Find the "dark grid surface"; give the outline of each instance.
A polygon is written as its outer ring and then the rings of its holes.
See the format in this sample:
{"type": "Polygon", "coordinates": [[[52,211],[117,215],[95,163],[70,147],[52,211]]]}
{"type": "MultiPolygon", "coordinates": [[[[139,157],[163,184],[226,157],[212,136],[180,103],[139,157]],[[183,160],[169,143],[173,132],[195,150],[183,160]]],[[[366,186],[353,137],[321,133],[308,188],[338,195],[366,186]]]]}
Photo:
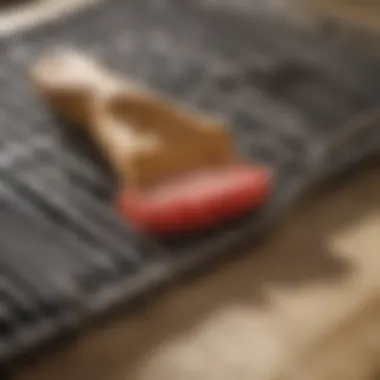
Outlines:
{"type": "Polygon", "coordinates": [[[124,300],[128,300],[181,272],[237,247],[263,232],[307,186],[322,176],[339,172],[380,147],[379,115],[376,104],[380,95],[380,62],[356,54],[310,35],[304,35],[264,9],[252,7],[241,12],[195,1],[109,0],[106,7],[101,5],[64,21],[0,42],[0,115],[1,123],[0,146],[0,217],[2,221],[0,244],[0,357],[6,360],[28,352],[32,348],[72,329],[88,318],[124,300]],[[135,233],[114,212],[112,207],[113,179],[92,147],[49,112],[30,86],[26,77],[26,68],[41,52],[58,45],[70,45],[100,57],[112,67],[154,87],[181,102],[223,115],[230,123],[232,132],[244,154],[250,159],[264,162],[274,167],[277,173],[275,190],[270,203],[264,210],[212,230],[167,241],[161,241],[135,233]]]}

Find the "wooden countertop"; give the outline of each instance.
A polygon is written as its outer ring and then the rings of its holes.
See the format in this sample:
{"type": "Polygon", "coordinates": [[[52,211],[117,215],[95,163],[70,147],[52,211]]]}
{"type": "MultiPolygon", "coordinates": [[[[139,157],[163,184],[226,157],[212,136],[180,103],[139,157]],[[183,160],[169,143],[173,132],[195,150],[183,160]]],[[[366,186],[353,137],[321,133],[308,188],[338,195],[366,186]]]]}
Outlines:
{"type": "Polygon", "coordinates": [[[347,21],[359,27],[379,33],[380,31],[380,3],[376,0],[295,0],[296,2],[309,6],[312,12],[319,12],[323,15],[327,16],[334,17],[345,22],[347,21]]]}

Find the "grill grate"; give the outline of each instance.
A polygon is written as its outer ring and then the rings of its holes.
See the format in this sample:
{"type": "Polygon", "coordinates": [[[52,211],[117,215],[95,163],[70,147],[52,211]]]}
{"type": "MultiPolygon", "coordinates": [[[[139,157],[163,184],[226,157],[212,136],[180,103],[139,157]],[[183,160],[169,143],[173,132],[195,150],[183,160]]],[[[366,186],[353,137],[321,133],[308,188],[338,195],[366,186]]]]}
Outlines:
{"type": "Polygon", "coordinates": [[[303,34],[263,7],[242,12],[225,8],[222,3],[209,6],[208,2],[179,0],[110,0],[60,22],[0,41],[0,112],[1,123],[0,146],[0,217],[3,221],[0,231],[0,358],[4,360],[19,358],[33,348],[75,327],[89,317],[126,299],[135,297],[173,275],[194,267],[239,245],[262,232],[315,177],[339,171],[380,147],[380,131],[375,127],[380,118],[377,112],[377,100],[380,95],[379,62],[372,58],[356,55],[346,48],[339,47],[314,35],[303,34]],[[241,150],[248,158],[270,164],[277,171],[276,186],[270,205],[265,209],[211,230],[161,241],[138,234],[116,215],[112,209],[113,179],[104,164],[83,137],[52,115],[30,87],[25,74],[27,65],[44,50],[60,44],[73,45],[106,60],[110,66],[143,82],[183,103],[221,114],[230,122],[231,130],[241,150]]]}

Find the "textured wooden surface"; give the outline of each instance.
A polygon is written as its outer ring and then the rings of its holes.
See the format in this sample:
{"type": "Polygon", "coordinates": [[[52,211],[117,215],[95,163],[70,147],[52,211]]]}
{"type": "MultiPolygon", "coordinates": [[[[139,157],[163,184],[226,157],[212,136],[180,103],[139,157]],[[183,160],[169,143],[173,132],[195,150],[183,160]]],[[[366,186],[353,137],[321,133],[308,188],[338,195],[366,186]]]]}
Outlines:
{"type": "Polygon", "coordinates": [[[320,12],[325,15],[335,17],[341,20],[346,20],[351,22],[366,29],[372,29],[380,32],[380,2],[377,0],[295,0],[310,7],[315,12],[320,12]]]}
{"type": "MultiPolygon", "coordinates": [[[[88,332],[58,353],[53,353],[18,375],[18,380],[79,379],[104,380],[260,380],[305,379],[364,380],[373,378],[380,360],[380,222],[380,179],[378,165],[374,165],[338,184],[327,187],[300,204],[263,246],[234,261],[224,264],[197,278],[186,281],[149,301],[145,307],[134,312],[122,314],[88,332]]],[[[333,1],[322,1],[330,7],[334,2],[342,14],[351,6],[333,1]]],[[[373,12],[366,12],[369,21],[377,19],[373,12]]],[[[373,3],[367,7],[379,7],[373,3]]]]}

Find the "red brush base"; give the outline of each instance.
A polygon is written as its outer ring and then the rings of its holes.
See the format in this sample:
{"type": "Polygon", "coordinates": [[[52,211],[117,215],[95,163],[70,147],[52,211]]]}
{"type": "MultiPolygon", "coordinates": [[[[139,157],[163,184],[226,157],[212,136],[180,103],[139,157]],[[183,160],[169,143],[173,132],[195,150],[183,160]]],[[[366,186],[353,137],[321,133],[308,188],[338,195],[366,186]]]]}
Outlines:
{"type": "Polygon", "coordinates": [[[264,168],[243,164],[224,168],[194,173],[185,177],[177,179],[140,193],[128,192],[124,193],[119,200],[118,207],[121,213],[137,228],[153,234],[171,234],[199,229],[211,226],[233,217],[238,216],[250,209],[261,206],[268,198],[270,191],[272,179],[271,172],[264,168]]]}

